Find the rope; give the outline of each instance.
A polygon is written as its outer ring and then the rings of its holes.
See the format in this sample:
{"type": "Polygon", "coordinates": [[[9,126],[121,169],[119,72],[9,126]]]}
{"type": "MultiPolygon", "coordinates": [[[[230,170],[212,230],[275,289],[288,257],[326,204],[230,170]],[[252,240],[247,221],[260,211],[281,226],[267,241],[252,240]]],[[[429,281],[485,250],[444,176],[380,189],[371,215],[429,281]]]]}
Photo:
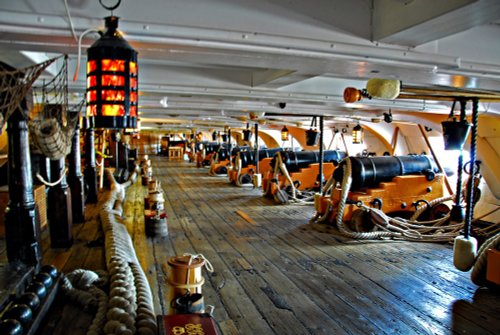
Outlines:
{"type": "MultiPolygon", "coordinates": [[[[426,207],[421,208],[414,214],[410,220],[390,217],[381,210],[369,207],[363,204],[359,207],[369,213],[372,221],[381,231],[373,232],[355,232],[349,229],[343,222],[343,216],[348,194],[352,181],[352,168],[350,159],[345,159],[344,174],[341,186],[342,191],[338,207],[336,221],[336,225],[340,232],[347,237],[359,239],[370,239],[383,238],[387,237],[412,241],[428,242],[449,241],[458,235],[460,230],[464,226],[461,224],[443,226],[442,224],[449,218],[449,215],[439,219],[428,221],[416,221],[416,219],[426,207]]],[[[445,201],[451,200],[453,196],[435,199],[429,203],[430,206],[445,201]]]]}
{"type": "Polygon", "coordinates": [[[497,234],[486,241],[481,247],[478,252],[475,262],[474,266],[471,273],[471,278],[472,282],[479,286],[484,286],[486,283],[486,272],[487,250],[490,249],[498,249],[500,245],[500,234],[497,234]]]}
{"type": "Polygon", "coordinates": [[[65,168],[60,177],[57,181],[53,182],[49,182],[44,179],[39,173],[36,173],[36,175],[37,179],[45,185],[49,187],[53,187],[61,183],[66,174],[68,170],[68,168],[65,168]]]}
{"type": "MultiPolygon", "coordinates": [[[[200,259],[204,260],[205,263],[204,264],[205,267],[208,272],[213,273],[214,271],[214,269],[210,261],[202,254],[196,254],[184,253],[183,256],[189,256],[190,258],[188,262],[188,269],[194,259],[200,259]]],[[[189,274],[188,277],[189,279],[189,274]]]]}
{"type": "Polygon", "coordinates": [[[73,80],[73,81],[77,81],[78,77],[81,60],[81,50],[82,40],[84,36],[91,32],[95,32],[99,33],[99,31],[95,29],[91,28],[86,30],[79,36],[78,41],[78,51],[77,64],[74,75],[73,80]]]}
{"type": "Polygon", "coordinates": [[[64,0],[65,9],[67,14],[70,26],[71,31],[73,36],[76,42],[78,39],[76,35],[72,19],[69,9],[68,5],[67,0],[64,0]]]}
{"type": "Polygon", "coordinates": [[[474,209],[473,207],[474,195],[474,184],[473,177],[475,173],[476,155],[477,130],[478,126],[478,99],[473,97],[472,102],[473,107],[472,110],[472,127],[471,132],[470,155],[470,177],[467,183],[467,192],[466,213],[464,229],[464,237],[469,238],[474,209]]]}
{"type": "Polygon", "coordinates": [[[451,200],[454,198],[452,195],[448,196],[439,198],[429,201],[428,205],[426,204],[423,206],[417,209],[410,219],[412,221],[417,219],[424,211],[433,206],[437,204],[451,200]]]}

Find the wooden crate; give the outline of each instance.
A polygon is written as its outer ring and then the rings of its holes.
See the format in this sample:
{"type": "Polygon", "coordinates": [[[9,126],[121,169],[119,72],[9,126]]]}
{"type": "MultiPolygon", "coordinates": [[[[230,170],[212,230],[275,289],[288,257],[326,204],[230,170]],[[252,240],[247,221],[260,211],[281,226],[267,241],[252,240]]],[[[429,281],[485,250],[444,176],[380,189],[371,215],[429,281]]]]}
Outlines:
{"type": "Polygon", "coordinates": [[[35,203],[38,209],[39,220],[41,229],[43,229],[47,226],[48,222],[47,211],[46,190],[45,185],[41,184],[43,185],[35,185],[34,188],[34,197],[35,203]]]}
{"type": "MultiPolygon", "coordinates": [[[[45,185],[34,185],[34,199],[38,214],[41,229],[43,229],[47,226],[48,222],[47,213],[47,207],[45,185]]],[[[9,200],[9,195],[8,186],[2,186],[0,189],[0,237],[5,237],[5,227],[4,223],[5,217],[5,211],[7,207],[9,200]]]]}

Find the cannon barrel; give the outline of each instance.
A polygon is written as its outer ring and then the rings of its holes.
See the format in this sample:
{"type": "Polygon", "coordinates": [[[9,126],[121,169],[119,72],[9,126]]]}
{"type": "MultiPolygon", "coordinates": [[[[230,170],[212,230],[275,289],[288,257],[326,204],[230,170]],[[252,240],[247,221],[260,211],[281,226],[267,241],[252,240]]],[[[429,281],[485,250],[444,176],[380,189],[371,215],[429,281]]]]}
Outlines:
{"type": "Polygon", "coordinates": [[[227,159],[228,159],[229,154],[228,153],[228,149],[224,147],[219,147],[218,151],[217,152],[217,156],[219,161],[223,161],[227,159]]]}
{"type": "MultiPolygon", "coordinates": [[[[284,151],[280,153],[282,160],[286,167],[289,173],[298,172],[301,168],[305,168],[314,163],[319,163],[319,151],[284,151]]],[[[346,152],[335,150],[328,150],[324,152],[324,163],[335,163],[340,161],[346,156],[346,152]]],[[[271,164],[274,166],[275,161],[276,157],[271,164]]]]}
{"type": "Polygon", "coordinates": [[[235,156],[238,152],[251,150],[251,147],[249,146],[236,146],[234,147],[233,147],[231,152],[231,156],[235,156]]]}
{"type": "MultiPolygon", "coordinates": [[[[240,158],[242,167],[246,167],[251,164],[255,164],[255,151],[253,150],[250,150],[246,151],[240,151],[238,154],[240,158]]],[[[265,158],[272,157],[278,152],[284,151],[283,150],[283,148],[273,148],[269,149],[262,149],[258,151],[259,153],[259,161],[260,161],[265,158]]]]}
{"type": "Polygon", "coordinates": [[[204,144],[205,152],[205,154],[214,153],[212,152],[217,152],[218,150],[222,145],[222,147],[224,146],[217,142],[208,142],[204,144]]]}
{"type": "MultiPolygon", "coordinates": [[[[352,170],[351,174],[352,178],[352,184],[350,190],[355,191],[362,188],[375,187],[381,182],[391,181],[396,176],[425,174],[429,181],[433,179],[438,169],[432,157],[423,155],[419,156],[415,155],[407,156],[391,156],[369,157],[351,157],[347,158],[351,161],[352,170]]],[[[341,182],[343,177],[343,167],[346,163],[344,160],[339,167],[335,170],[334,175],[335,180],[341,182]]]]}
{"type": "MultiPolygon", "coordinates": [[[[227,160],[230,158],[229,155],[229,150],[228,145],[224,144],[223,145],[219,147],[218,152],[217,150],[218,160],[221,161],[227,160]]],[[[251,147],[245,146],[236,146],[231,149],[231,156],[235,156],[238,152],[247,150],[251,147]]]]}

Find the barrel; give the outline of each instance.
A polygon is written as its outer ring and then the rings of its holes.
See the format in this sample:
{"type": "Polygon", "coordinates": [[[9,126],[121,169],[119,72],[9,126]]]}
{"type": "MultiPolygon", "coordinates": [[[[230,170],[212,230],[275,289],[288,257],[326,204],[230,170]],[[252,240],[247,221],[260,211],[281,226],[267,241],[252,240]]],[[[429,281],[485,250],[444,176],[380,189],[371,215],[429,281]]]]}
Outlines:
{"type": "MultiPolygon", "coordinates": [[[[289,173],[296,172],[300,171],[300,169],[305,168],[314,163],[319,163],[319,151],[284,151],[280,153],[282,160],[286,167],[289,173]]],[[[346,155],[346,153],[342,151],[334,150],[328,150],[324,152],[324,163],[336,163],[343,159],[346,155]]],[[[275,159],[274,157],[271,166],[275,165],[275,159]]]]}
{"type": "MultiPolygon", "coordinates": [[[[364,188],[375,187],[380,183],[390,181],[396,176],[425,174],[429,181],[433,179],[438,169],[432,157],[424,155],[410,155],[406,156],[389,156],[367,157],[348,157],[351,162],[352,170],[351,174],[352,178],[352,184],[350,190],[355,191],[364,188]]],[[[342,162],[340,167],[335,170],[334,175],[335,180],[342,181],[343,175],[343,167],[347,162],[342,162]]]]}
{"type": "Polygon", "coordinates": [[[172,257],[168,260],[168,264],[170,267],[168,278],[168,283],[170,288],[169,295],[169,301],[170,301],[186,294],[188,290],[190,294],[201,293],[204,281],[204,277],[202,275],[202,268],[205,263],[204,259],[188,255],[186,256],[178,256],[172,257]]]}

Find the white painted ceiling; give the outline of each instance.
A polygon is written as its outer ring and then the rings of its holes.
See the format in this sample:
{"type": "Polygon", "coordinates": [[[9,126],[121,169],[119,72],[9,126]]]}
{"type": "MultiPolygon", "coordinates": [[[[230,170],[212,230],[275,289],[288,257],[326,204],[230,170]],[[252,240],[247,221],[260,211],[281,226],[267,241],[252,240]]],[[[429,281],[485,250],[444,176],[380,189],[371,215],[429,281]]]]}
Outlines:
{"type": "MultiPolygon", "coordinates": [[[[342,96],[346,86],[364,88],[367,80],[373,77],[397,79],[408,85],[440,85],[476,89],[500,91],[500,0],[316,0],[123,0],[113,14],[121,18],[119,27],[130,43],[139,53],[140,107],[142,124],[163,129],[224,126],[240,127],[245,125],[237,117],[247,116],[249,111],[262,111],[286,122],[301,120],[288,114],[325,115],[329,124],[350,119],[368,121],[391,109],[396,119],[400,111],[448,113],[450,104],[436,101],[368,100],[355,104],[344,104],[342,96]],[[169,98],[166,109],[160,102],[165,97],[169,98]],[[286,108],[278,107],[280,102],[286,102],[286,108]]],[[[65,52],[70,57],[69,70],[71,79],[76,67],[78,44],[75,38],[89,28],[103,29],[103,17],[110,15],[96,0],[67,0],[67,10],[64,0],[0,0],[0,60],[19,69],[65,52]]],[[[82,65],[76,82],[70,81],[70,96],[74,104],[82,99],[85,92],[85,73],[82,65]]],[[[480,103],[481,113],[500,114],[500,104],[480,103]]],[[[85,61],[85,51],[99,36],[90,32],[83,40],[83,65],[85,61]]],[[[105,5],[113,5],[117,0],[102,0],[105,5]]],[[[48,70],[43,77],[50,77],[56,69],[48,70]]],[[[301,118],[307,124],[311,118],[301,118]]]]}

